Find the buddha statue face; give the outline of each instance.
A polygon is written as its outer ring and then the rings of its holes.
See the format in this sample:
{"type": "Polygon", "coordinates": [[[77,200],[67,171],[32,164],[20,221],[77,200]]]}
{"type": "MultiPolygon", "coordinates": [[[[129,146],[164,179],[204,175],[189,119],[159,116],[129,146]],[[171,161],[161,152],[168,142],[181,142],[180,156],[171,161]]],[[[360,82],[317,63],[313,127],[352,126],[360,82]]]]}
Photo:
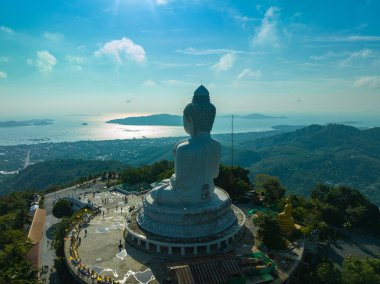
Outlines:
{"type": "Polygon", "coordinates": [[[192,102],[187,105],[184,110],[183,120],[184,126],[185,131],[193,137],[200,132],[206,132],[210,133],[215,119],[216,110],[214,105],[210,101],[209,93],[205,87],[201,85],[194,93],[193,97],[192,102]]]}

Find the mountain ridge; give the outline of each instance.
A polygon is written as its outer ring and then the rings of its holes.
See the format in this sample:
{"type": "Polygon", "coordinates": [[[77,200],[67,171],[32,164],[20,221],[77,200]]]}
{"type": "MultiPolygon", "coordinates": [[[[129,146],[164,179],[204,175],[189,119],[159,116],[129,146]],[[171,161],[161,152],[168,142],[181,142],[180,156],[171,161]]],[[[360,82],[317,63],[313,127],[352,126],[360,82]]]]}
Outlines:
{"type": "MultiPolygon", "coordinates": [[[[352,126],[330,124],[328,125],[313,125],[293,131],[275,134],[279,132],[236,134],[234,141],[234,165],[238,165],[250,170],[250,177],[253,181],[256,174],[263,173],[280,177],[281,181],[287,188],[288,192],[309,195],[311,189],[320,182],[331,185],[346,185],[358,189],[380,207],[380,128],[359,129],[352,126]]],[[[117,160],[130,165],[137,165],[148,164],[165,159],[172,159],[172,146],[181,138],[173,137],[169,138],[117,141],[81,142],[54,144],[50,145],[46,144],[38,151],[32,149],[33,154],[39,156],[40,161],[49,161],[49,155],[53,157],[70,158],[117,160]],[[53,152],[48,154],[45,146],[49,146],[53,152]]],[[[214,135],[222,143],[222,155],[221,159],[224,164],[231,164],[231,141],[230,135],[214,135]]],[[[45,166],[28,177],[32,179],[44,178],[43,171],[49,176],[52,165],[45,166]]],[[[56,163],[56,173],[61,173],[58,169],[69,169],[62,164],[56,163]]],[[[7,186],[18,189],[16,181],[7,186]]],[[[5,189],[4,185],[10,181],[8,179],[1,184],[1,189],[5,189]]],[[[5,148],[1,151],[7,152],[16,147],[5,148]]],[[[60,176],[51,176],[52,180],[60,176]]],[[[87,171],[87,175],[92,173],[87,171]]]]}
{"type": "Polygon", "coordinates": [[[70,184],[82,177],[86,177],[90,175],[100,174],[104,172],[115,171],[119,169],[127,167],[127,165],[121,162],[109,160],[105,161],[93,160],[69,159],[56,159],[42,162],[31,165],[25,169],[21,170],[18,174],[0,183],[1,190],[0,191],[0,196],[15,191],[21,191],[30,189],[45,190],[52,186],[60,186],[70,184]]]}
{"type": "Polygon", "coordinates": [[[331,124],[325,126],[313,125],[291,132],[284,133],[258,139],[252,142],[246,141],[237,146],[236,163],[244,164],[250,171],[252,179],[258,173],[264,173],[280,177],[284,185],[291,191],[307,195],[313,187],[319,183],[336,184],[343,184],[357,188],[367,196],[372,198],[375,203],[380,205],[380,127],[361,130],[352,126],[331,124]],[[238,155],[241,150],[251,154],[242,156],[238,155]]]}

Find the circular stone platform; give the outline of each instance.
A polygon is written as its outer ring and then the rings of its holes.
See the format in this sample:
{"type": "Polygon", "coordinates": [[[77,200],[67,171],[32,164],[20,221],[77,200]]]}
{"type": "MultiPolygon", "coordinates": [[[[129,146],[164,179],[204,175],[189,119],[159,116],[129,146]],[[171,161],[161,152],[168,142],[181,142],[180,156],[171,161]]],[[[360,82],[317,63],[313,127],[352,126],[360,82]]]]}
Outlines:
{"type": "Polygon", "coordinates": [[[231,200],[227,192],[218,187],[215,187],[208,202],[199,202],[192,204],[162,205],[154,200],[149,192],[144,199],[142,208],[138,213],[136,218],[139,226],[142,230],[152,235],[171,239],[176,242],[183,242],[196,241],[201,238],[206,238],[211,239],[216,238],[237,222],[237,220],[231,205],[231,200]]]}
{"type": "Polygon", "coordinates": [[[219,250],[225,247],[236,238],[239,233],[240,233],[245,221],[245,215],[240,209],[229,202],[228,207],[232,212],[235,222],[222,231],[208,236],[193,238],[177,238],[161,236],[141,229],[138,223],[139,214],[142,209],[142,207],[137,208],[129,214],[124,234],[126,241],[142,250],[151,251],[153,250],[157,253],[169,256],[184,255],[194,255],[211,253],[219,250]]]}

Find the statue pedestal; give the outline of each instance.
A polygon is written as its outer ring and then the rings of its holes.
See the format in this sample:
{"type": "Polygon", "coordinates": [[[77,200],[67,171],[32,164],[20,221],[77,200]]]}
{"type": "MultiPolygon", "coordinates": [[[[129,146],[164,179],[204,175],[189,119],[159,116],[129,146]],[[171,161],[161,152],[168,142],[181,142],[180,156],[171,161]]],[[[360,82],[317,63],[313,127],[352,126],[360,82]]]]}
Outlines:
{"type": "Polygon", "coordinates": [[[126,241],[140,250],[152,254],[156,254],[167,257],[190,256],[196,256],[219,252],[225,248],[231,243],[238,239],[241,234],[245,221],[245,214],[237,207],[231,204],[229,196],[222,189],[216,188],[216,196],[213,202],[198,207],[186,208],[172,208],[155,205],[147,194],[143,207],[137,208],[129,214],[124,233],[124,237],[126,241]],[[224,197],[224,199],[217,198],[218,195],[224,197]],[[182,229],[176,229],[177,226],[182,229]]]}
{"type": "Polygon", "coordinates": [[[167,205],[163,206],[155,202],[149,192],[143,202],[143,206],[140,211],[137,217],[137,221],[140,228],[149,234],[154,238],[161,239],[186,240],[188,241],[203,238],[212,238],[216,237],[221,233],[236,223],[236,217],[231,207],[231,199],[225,191],[216,187],[209,201],[204,203],[189,205],[167,205]]]}

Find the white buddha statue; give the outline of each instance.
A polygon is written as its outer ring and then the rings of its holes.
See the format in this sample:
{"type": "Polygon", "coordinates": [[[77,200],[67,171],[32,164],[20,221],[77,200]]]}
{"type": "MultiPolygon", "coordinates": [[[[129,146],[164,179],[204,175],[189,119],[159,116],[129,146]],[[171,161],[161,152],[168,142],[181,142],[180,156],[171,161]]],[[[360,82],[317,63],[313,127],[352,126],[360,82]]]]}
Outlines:
{"type": "Polygon", "coordinates": [[[169,182],[152,190],[149,194],[156,204],[163,205],[197,204],[209,201],[214,195],[214,186],[213,179],[218,176],[219,170],[221,148],[220,143],[210,137],[210,133],[214,122],[216,110],[214,105],[210,101],[209,92],[202,84],[195,92],[191,103],[186,106],[184,110],[183,117],[184,129],[191,137],[190,139],[178,142],[173,149],[175,172],[171,177],[169,182]]]}
{"type": "Polygon", "coordinates": [[[214,186],[213,180],[218,176],[221,150],[220,144],[209,136],[215,119],[216,109],[210,101],[209,93],[205,87],[200,86],[195,92],[191,103],[184,108],[183,121],[185,130],[191,137],[176,144],[173,150],[175,171],[171,178],[146,194],[141,208],[138,212],[136,219],[140,229],[153,238],[160,238],[180,240],[188,239],[195,240],[206,237],[216,238],[222,233],[237,224],[237,218],[231,206],[231,200],[228,194],[221,188],[214,186]]]}

